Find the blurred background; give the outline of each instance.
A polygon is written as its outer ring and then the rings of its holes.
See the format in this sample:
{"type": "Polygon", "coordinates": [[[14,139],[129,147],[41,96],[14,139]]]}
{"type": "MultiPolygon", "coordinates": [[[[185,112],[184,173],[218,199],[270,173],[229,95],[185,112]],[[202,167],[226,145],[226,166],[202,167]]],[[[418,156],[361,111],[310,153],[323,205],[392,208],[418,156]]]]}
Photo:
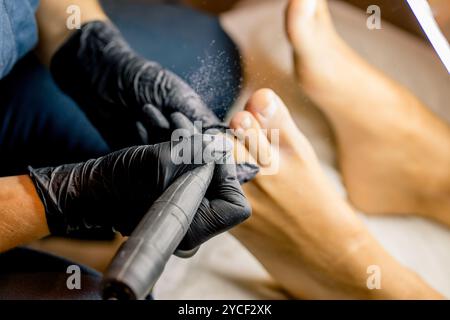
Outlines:
{"type": "MultiPolygon", "coordinates": [[[[377,5],[381,8],[383,19],[392,23],[421,37],[425,37],[421,29],[418,25],[416,19],[409,9],[406,1],[402,0],[339,0],[342,1],[347,2],[365,11],[369,5],[377,5]]],[[[214,14],[218,14],[231,9],[242,0],[177,0],[171,1],[165,1],[174,3],[181,2],[185,3],[214,14]]],[[[450,1],[446,0],[428,0],[436,20],[447,38],[450,39],[450,1]]]]}

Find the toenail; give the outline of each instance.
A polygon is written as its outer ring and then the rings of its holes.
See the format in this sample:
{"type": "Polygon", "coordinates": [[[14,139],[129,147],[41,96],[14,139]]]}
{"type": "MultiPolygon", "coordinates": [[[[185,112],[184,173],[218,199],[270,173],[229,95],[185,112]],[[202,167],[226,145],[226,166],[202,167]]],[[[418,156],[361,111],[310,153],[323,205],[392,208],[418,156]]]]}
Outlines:
{"type": "Polygon", "coordinates": [[[265,118],[271,118],[275,112],[277,108],[277,102],[278,104],[277,97],[274,95],[276,94],[271,93],[270,96],[270,101],[268,105],[267,105],[258,112],[265,118]]]}
{"type": "Polygon", "coordinates": [[[317,1],[315,0],[309,0],[305,2],[304,13],[305,11],[305,16],[310,17],[314,15],[316,11],[317,5],[317,1]]]}
{"type": "Polygon", "coordinates": [[[242,141],[243,140],[245,139],[245,131],[241,128],[236,128],[238,129],[234,130],[234,134],[238,139],[242,141]]]}
{"type": "Polygon", "coordinates": [[[252,121],[249,116],[245,116],[242,120],[240,124],[240,125],[242,129],[247,129],[251,128],[252,124],[252,121]]]}

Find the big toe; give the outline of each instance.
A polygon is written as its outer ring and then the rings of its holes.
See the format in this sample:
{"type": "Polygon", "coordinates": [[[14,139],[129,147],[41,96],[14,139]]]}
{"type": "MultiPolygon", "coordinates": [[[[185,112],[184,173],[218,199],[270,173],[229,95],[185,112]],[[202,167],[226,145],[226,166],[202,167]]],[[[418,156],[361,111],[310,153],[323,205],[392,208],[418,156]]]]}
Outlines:
{"type": "Polygon", "coordinates": [[[307,39],[312,38],[306,36],[314,34],[315,29],[324,25],[328,25],[330,21],[329,11],[325,0],[290,0],[285,13],[286,25],[286,31],[292,43],[296,46],[296,44],[300,44],[307,39]]]}
{"type": "MultiPolygon", "coordinates": [[[[291,116],[289,110],[281,99],[270,89],[260,89],[253,94],[246,106],[246,111],[252,114],[259,124],[271,145],[272,149],[293,150],[295,154],[300,154],[303,156],[310,155],[315,158],[313,149],[308,140],[298,128],[291,116]]],[[[273,151],[272,153],[277,153],[273,151]]]]}
{"type": "Polygon", "coordinates": [[[250,112],[258,121],[261,128],[266,129],[266,134],[269,141],[272,141],[275,134],[279,134],[282,139],[288,137],[298,134],[298,130],[291,116],[289,111],[281,99],[270,89],[260,89],[254,93],[252,97],[249,100],[246,106],[246,111],[250,112]]]}
{"type": "Polygon", "coordinates": [[[263,167],[269,167],[272,162],[272,153],[271,146],[264,131],[261,128],[259,123],[250,112],[242,111],[234,115],[230,123],[231,128],[235,130],[235,134],[238,138],[245,146],[246,149],[254,159],[256,159],[258,164],[263,167]]]}

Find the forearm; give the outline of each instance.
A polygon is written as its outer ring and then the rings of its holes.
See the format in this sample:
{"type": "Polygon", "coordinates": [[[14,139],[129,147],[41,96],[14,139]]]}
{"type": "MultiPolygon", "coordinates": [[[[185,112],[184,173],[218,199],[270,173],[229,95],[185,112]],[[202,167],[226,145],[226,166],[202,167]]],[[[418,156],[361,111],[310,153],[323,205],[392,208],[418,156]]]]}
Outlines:
{"type": "Polygon", "coordinates": [[[67,26],[67,20],[70,14],[71,13],[67,13],[67,8],[72,5],[77,5],[80,9],[80,23],[83,24],[91,21],[108,19],[97,0],[41,0],[36,16],[39,30],[39,43],[37,49],[38,54],[43,63],[49,65],[53,55],[75,29],[70,30],[67,26]]]}
{"type": "Polygon", "coordinates": [[[0,178],[0,252],[2,252],[15,247],[49,235],[44,207],[40,199],[30,178],[26,176],[16,176],[0,178]]]}

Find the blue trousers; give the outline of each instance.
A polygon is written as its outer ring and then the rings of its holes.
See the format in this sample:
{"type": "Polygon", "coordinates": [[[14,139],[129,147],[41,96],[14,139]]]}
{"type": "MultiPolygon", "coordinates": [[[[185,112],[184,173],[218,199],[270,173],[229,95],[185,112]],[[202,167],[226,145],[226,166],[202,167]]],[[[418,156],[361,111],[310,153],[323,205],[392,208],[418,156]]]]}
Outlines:
{"type": "MultiPolygon", "coordinates": [[[[38,167],[77,162],[100,156],[112,151],[99,132],[73,100],[62,92],[55,84],[48,70],[40,64],[34,54],[30,52],[26,57],[19,61],[8,76],[0,81],[0,176],[15,175],[25,173],[28,165],[38,167]]],[[[223,118],[239,92],[241,77],[240,57],[235,45],[221,28],[217,19],[182,6],[143,3],[137,0],[130,1],[104,1],[104,8],[112,20],[116,24],[132,47],[144,57],[158,62],[181,76],[196,90],[219,117],[223,118]]]]}

